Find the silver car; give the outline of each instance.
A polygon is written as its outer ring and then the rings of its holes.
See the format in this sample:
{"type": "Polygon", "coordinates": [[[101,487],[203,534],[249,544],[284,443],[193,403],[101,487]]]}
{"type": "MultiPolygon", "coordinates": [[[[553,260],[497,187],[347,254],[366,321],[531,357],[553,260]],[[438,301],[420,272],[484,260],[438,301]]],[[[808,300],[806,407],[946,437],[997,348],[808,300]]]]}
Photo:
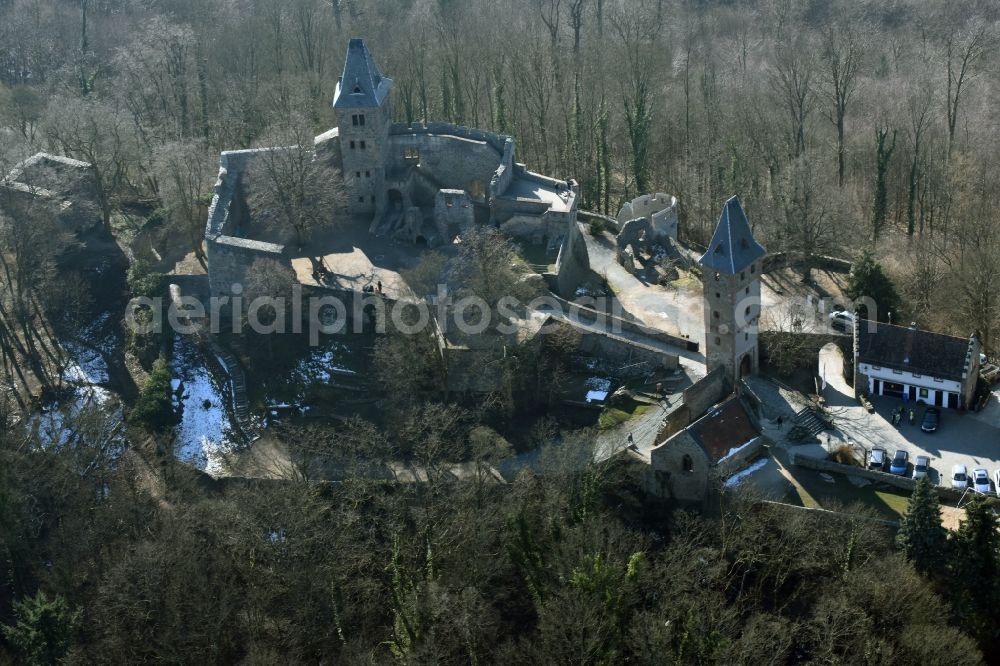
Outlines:
{"type": "Polygon", "coordinates": [[[951,484],[953,488],[960,489],[964,489],[968,487],[968,479],[966,466],[962,464],[955,464],[952,469],[951,484]]]}
{"type": "Polygon", "coordinates": [[[930,459],[928,456],[920,455],[915,458],[915,461],[912,476],[914,480],[927,476],[929,469],[930,459]]]}

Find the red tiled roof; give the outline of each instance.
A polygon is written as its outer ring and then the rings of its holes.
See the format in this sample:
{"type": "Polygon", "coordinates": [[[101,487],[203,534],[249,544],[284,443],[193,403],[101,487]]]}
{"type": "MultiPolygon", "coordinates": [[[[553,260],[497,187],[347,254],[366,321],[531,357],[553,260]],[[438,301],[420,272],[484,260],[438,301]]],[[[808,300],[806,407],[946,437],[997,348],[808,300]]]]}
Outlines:
{"type": "Polygon", "coordinates": [[[703,448],[711,463],[716,463],[723,459],[732,449],[742,446],[760,435],[759,431],[754,426],[741,401],[734,395],[709,409],[707,414],[696,421],[688,427],[689,434],[703,448]]]}

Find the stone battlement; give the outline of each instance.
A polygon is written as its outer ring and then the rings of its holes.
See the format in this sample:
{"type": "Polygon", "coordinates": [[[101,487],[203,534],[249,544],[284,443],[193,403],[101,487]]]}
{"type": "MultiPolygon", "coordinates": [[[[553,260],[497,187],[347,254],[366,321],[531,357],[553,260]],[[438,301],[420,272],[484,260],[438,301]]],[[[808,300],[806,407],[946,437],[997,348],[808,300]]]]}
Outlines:
{"type": "Polygon", "coordinates": [[[514,141],[511,137],[479,129],[443,122],[431,122],[426,124],[422,123],[415,123],[411,125],[404,123],[393,123],[390,128],[390,135],[423,134],[433,134],[453,136],[460,138],[486,142],[499,152],[504,152],[507,141],[514,141]]]}

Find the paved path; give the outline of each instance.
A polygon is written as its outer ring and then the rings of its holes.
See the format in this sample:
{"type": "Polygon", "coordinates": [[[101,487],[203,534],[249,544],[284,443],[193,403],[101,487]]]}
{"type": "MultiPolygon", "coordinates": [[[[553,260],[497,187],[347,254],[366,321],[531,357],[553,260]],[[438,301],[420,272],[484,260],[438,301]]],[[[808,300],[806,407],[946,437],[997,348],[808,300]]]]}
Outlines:
{"type": "Polygon", "coordinates": [[[629,447],[628,436],[632,434],[634,451],[641,455],[648,461],[650,451],[656,444],[656,437],[662,426],[663,420],[668,413],[681,404],[681,397],[676,394],[655,405],[651,405],[645,413],[615,427],[606,430],[600,433],[596,440],[594,457],[595,461],[602,461],[629,447]]]}

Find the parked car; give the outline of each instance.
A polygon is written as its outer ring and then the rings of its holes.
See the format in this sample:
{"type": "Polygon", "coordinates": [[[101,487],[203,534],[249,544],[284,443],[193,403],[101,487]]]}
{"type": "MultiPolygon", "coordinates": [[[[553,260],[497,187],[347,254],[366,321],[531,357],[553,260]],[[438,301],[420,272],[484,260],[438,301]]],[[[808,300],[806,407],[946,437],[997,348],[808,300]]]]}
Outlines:
{"type": "Polygon", "coordinates": [[[908,452],[904,450],[897,450],[895,453],[890,465],[890,473],[898,475],[905,475],[907,470],[908,458],[908,452]]]}
{"type": "Polygon", "coordinates": [[[855,318],[854,314],[845,310],[831,312],[829,316],[832,328],[844,330],[849,330],[854,326],[855,318]]]}
{"type": "Polygon", "coordinates": [[[873,448],[870,452],[868,467],[870,470],[884,471],[884,468],[886,460],[886,450],[882,448],[873,448]]]}
{"type": "Polygon", "coordinates": [[[973,479],[974,491],[982,493],[989,493],[991,489],[989,476],[987,470],[983,468],[975,468],[973,471],[973,479]]]}
{"type": "Polygon", "coordinates": [[[968,485],[967,467],[961,464],[955,464],[952,469],[952,487],[958,489],[965,489],[968,485]]]}
{"type": "Polygon", "coordinates": [[[915,458],[915,461],[912,478],[916,480],[928,475],[930,459],[928,456],[920,455],[915,458]]]}
{"type": "Polygon", "coordinates": [[[938,427],[940,418],[940,410],[936,407],[930,407],[925,410],[921,426],[921,430],[928,433],[932,433],[936,431],[938,427]]]}

